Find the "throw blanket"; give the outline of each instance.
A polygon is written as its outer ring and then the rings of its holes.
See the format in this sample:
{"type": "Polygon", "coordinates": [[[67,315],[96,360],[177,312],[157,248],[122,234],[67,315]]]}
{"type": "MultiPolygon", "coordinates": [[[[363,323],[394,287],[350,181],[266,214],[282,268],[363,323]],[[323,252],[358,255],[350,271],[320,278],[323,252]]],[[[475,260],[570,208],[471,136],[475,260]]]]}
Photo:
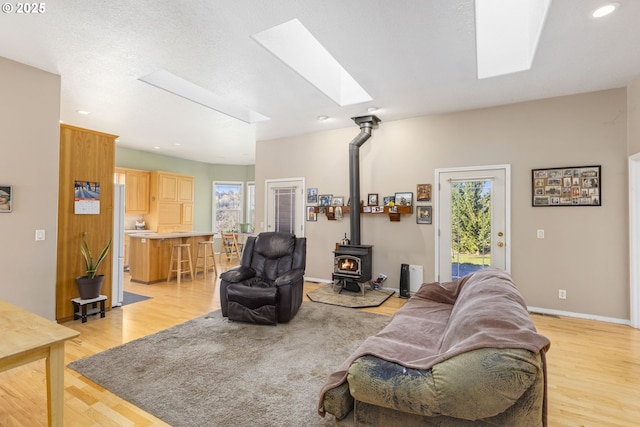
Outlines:
{"type": "Polygon", "coordinates": [[[504,271],[492,268],[482,270],[453,282],[423,284],[416,294],[396,313],[389,324],[379,333],[366,339],[356,351],[331,375],[320,393],[318,411],[321,416],[326,415],[323,407],[324,395],[327,391],[344,383],[351,363],[361,356],[370,355],[414,369],[428,370],[434,365],[462,353],[481,348],[510,348],[525,349],[535,353],[549,349],[550,341],[537,332],[529,315],[525,303],[510,276],[504,271]]]}

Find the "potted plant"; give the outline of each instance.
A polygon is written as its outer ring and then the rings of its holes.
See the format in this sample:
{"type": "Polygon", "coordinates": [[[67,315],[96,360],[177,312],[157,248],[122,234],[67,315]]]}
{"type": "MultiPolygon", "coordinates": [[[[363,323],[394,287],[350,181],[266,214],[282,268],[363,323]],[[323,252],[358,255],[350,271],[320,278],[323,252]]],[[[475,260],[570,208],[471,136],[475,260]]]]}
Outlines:
{"type": "Polygon", "coordinates": [[[97,298],[100,294],[105,275],[100,275],[96,274],[97,270],[102,262],[105,258],[109,250],[111,243],[111,238],[103,249],[95,262],[92,255],[86,240],[86,232],[82,232],[82,236],[81,253],[84,259],[85,265],[86,275],[76,277],[75,279],[81,299],[88,299],[97,298]]]}

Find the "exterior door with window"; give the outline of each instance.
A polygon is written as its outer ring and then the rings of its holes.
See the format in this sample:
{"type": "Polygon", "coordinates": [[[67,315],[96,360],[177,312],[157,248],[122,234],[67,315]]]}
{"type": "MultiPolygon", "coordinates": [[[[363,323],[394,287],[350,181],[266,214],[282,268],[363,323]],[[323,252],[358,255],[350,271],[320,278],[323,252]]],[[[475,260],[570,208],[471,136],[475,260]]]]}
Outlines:
{"type": "Polygon", "coordinates": [[[304,199],[303,195],[304,191],[304,180],[300,178],[281,180],[266,180],[266,212],[267,216],[266,227],[266,231],[292,233],[299,237],[304,237],[304,199]]]}
{"type": "Polygon", "coordinates": [[[435,224],[437,228],[436,249],[436,276],[440,282],[451,281],[480,269],[490,266],[510,271],[510,222],[509,195],[510,165],[436,170],[437,192],[437,214],[435,218],[435,224]]]}

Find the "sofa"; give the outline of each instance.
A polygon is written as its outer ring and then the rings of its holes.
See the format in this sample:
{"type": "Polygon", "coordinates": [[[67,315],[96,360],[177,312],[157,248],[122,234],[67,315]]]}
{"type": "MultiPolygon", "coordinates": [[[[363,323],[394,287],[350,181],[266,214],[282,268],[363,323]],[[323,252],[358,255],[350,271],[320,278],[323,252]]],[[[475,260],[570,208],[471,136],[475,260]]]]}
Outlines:
{"type": "Polygon", "coordinates": [[[355,426],[519,426],[546,426],[546,354],[551,342],[536,331],[523,299],[508,273],[499,269],[487,268],[451,282],[423,284],[420,288],[392,318],[389,324],[377,334],[366,339],[337,370],[330,375],[320,394],[318,409],[320,416],[331,414],[340,421],[353,411],[355,426]]]}
{"type": "Polygon", "coordinates": [[[264,232],[246,239],[239,265],[228,270],[220,275],[220,295],[222,315],[234,321],[274,325],[287,322],[293,318],[302,304],[305,267],[306,263],[306,238],[283,232],[264,232]]]}

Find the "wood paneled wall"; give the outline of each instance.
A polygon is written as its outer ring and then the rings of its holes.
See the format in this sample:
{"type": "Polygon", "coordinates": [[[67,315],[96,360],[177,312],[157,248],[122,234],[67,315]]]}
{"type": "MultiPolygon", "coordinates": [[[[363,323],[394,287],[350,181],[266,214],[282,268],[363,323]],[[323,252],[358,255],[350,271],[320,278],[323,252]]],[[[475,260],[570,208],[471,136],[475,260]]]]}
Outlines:
{"type": "MultiPolygon", "coordinates": [[[[74,278],[85,274],[84,262],[80,251],[82,232],[87,231],[87,241],[95,260],[113,234],[114,182],[115,158],[115,140],[117,136],[62,124],[60,130],[60,156],[58,222],[56,297],[56,319],[60,322],[73,319],[73,307],[70,300],[79,296],[74,278]],[[74,214],[74,184],[75,180],[96,182],[100,182],[100,214],[74,214]]],[[[108,296],[107,307],[111,307],[112,263],[113,249],[98,269],[98,274],[104,274],[105,278],[101,294],[108,296]]]]}

